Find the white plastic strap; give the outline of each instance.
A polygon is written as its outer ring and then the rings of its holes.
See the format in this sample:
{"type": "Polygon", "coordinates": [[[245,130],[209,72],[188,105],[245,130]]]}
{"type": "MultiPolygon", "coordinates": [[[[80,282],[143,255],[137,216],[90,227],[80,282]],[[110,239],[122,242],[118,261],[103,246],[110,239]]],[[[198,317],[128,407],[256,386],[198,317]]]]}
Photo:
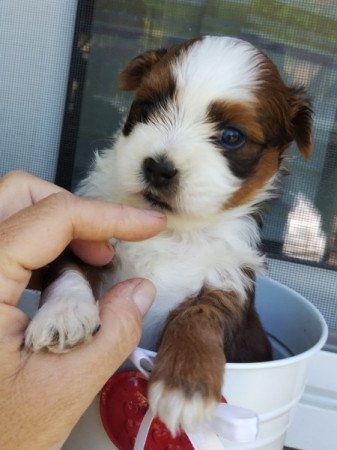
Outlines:
{"type": "Polygon", "coordinates": [[[134,447],[134,450],[144,450],[145,446],[145,445],[152,422],[154,418],[153,414],[151,413],[149,409],[148,409],[141,423],[136,439],[134,447]]]}

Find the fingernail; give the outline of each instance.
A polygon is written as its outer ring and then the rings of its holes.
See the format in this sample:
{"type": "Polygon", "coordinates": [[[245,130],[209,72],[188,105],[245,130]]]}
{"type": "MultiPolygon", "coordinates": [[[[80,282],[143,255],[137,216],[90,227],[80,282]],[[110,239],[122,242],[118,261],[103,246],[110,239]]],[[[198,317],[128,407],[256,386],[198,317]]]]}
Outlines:
{"type": "Polygon", "coordinates": [[[156,293],[156,289],[152,282],[144,279],[139,282],[135,287],[132,293],[132,299],[140,311],[143,317],[147,313],[154,301],[156,293]]]}

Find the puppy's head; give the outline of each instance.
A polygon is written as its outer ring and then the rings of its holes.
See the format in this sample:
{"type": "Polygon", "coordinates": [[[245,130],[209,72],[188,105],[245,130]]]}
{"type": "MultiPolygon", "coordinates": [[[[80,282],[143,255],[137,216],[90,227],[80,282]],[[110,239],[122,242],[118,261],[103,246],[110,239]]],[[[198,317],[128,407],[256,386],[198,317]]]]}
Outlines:
{"type": "Polygon", "coordinates": [[[135,97],[117,145],[116,167],[123,201],[134,205],[163,209],[170,217],[206,222],[223,213],[235,209],[249,209],[266,198],[278,171],[284,152],[291,142],[295,141],[303,157],[307,158],[310,152],[311,140],[311,114],[309,102],[301,89],[288,88],[282,81],[274,64],[262,53],[246,42],[226,37],[204,37],[185,42],[177,47],[147,52],[133,59],[121,74],[119,80],[121,89],[135,91],[135,97]]]}

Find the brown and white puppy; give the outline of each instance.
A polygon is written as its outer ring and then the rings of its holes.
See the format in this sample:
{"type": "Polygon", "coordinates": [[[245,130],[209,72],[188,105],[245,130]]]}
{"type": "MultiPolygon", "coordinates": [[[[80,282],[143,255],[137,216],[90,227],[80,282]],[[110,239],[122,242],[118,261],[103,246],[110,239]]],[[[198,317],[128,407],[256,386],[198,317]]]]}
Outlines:
{"type": "MultiPolygon", "coordinates": [[[[283,83],[274,64],[262,53],[247,42],[231,38],[209,36],[185,42],[174,48],[147,52],[133,59],[120,76],[120,89],[136,91],[126,123],[116,137],[114,148],[96,156],[95,164],[79,189],[80,194],[135,206],[163,210],[168,216],[168,229],[153,238],[139,243],[114,242],[117,254],[115,268],[105,278],[104,287],[132,277],[144,277],[153,281],[157,289],[157,300],[146,318],[141,346],[159,351],[149,386],[149,403],[154,413],[159,415],[173,433],[181,427],[189,429],[208,416],[219,399],[226,361],[262,361],[271,357],[269,344],[254,308],[254,273],[262,269],[265,260],[259,250],[260,235],[257,217],[262,203],[272,195],[285,151],[293,140],[306,158],[310,153],[311,113],[309,103],[301,89],[289,88],[283,83]]],[[[89,338],[99,325],[98,306],[84,270],[73,264],[63,267],[57,280],[50,284],[43,294],[45,303],[29,325],[26,335],[26,345],[34,351],[45,349],[62,352],[89,338]]]]}

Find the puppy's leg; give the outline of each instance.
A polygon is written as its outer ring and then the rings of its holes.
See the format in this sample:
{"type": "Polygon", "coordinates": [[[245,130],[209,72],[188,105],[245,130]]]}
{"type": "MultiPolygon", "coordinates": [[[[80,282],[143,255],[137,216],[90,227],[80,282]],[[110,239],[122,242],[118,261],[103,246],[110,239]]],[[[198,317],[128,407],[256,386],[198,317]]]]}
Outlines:
{"type": "Polygon", "coordinates": [[[49,273],[49,280],[41,295],[41,307],[31,321],[26,331],[25,340],[25,346],[33,352],[37,352],[43,349],[57,353],[64,352],[81,343],[90,339],[99,327],[99,308],[96,300],[101,273],[101,269],[91,267],[81,262],[76,257],[68,255],[60,258],[52,264],[49,273]]]}
{"type": "MultiPolygon", "coordinates": [[[[158,353],[155,366],[150,379],[149,390],[149,403],[153,413],[159,416],[174,435],[181,427],[188,431],[195,429],[199,422],[210,417],[213,409],[220,399],[226,359],[235,358],[232,347],[240,347],[233,345],[239,335],[239,340],[244,339],[241,335],[246,323],[249,298],[244,304],[232,293],[203,289],[198,297],[187,300],[170,314],[158,353]]],[[[264,335],[261,326],[257,332],[264,335]]],[[[249,359],[254,356],[246,354],[249,359]]]]}

